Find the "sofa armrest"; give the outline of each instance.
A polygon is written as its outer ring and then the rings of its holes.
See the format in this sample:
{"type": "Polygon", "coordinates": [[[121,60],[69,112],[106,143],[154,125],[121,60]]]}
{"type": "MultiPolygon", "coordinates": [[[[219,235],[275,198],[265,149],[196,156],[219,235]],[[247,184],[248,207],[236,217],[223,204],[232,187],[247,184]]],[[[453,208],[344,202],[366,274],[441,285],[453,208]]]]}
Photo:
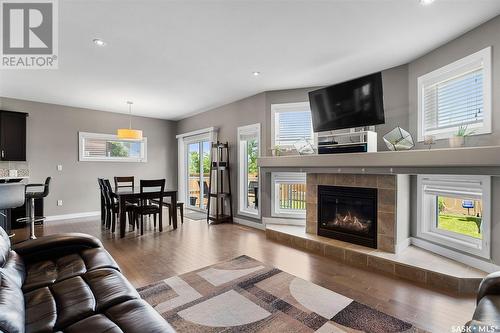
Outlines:
{"type": "Polygon", "coordinates": [[[38,260],[53,257],[59,257],[66,254],[75,253],[85,249],[102,247],[102,244],[100,240],[92,236],[81,233],[61,233],[42,237],[33,240],[29,240],[18,243],[13,246],[13,250],[17,252],[24,260],[29,261],[33,259],[38,260]]]}
{"type": "Polygon", "coordinates": [[[484,296],[489,295],[500,295],[500,271],[498,272],[491,273],[484,278],[480,284],[477,296],[477,304],[484,296]]]}

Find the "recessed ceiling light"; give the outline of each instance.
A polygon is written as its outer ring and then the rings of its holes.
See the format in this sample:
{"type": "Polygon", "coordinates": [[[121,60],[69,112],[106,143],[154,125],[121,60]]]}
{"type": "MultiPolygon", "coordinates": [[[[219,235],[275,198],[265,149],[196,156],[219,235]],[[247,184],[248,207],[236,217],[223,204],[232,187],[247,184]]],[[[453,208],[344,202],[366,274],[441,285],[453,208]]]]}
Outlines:
{"type": "Polygon", "coordinates": [[[255,71],[251,73],[255,76],[259,76],[261,73],[257,71],[255,71]]]}
{"type": "Polygon", "coordinates": [[[96,38],[94,39],[93,40],[94,44],[98,46],[102,47],[106,45],[106,41],[105,43],[102,39],[96,38]]]}
{"type": "Polygon", "coordinates": [[[429,5],[433,3],[435,0],[420,0],[420,4],[426,6],[424,5],[429,5]]]}

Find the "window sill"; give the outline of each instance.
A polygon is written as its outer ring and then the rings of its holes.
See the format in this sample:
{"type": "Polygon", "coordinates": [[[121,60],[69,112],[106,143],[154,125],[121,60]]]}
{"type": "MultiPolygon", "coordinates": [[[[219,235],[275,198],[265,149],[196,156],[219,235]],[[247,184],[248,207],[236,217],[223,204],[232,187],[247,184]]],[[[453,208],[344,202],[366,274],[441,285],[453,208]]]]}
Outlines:
{"type": "Polygon", "coordinates": [[[261,217],[261,216],[260,212],[256,211],[250,211],[242,210],[238,210],[238,215],[247,217],[256,219],[260,219],[261,217]]]}
{"type": "MultiPolygon", "coordinates": [[[[430,131],[423,134],[419,135],[418,142],[424,142],[425,136],[433,136],[435,140],[444,140],[449,139],[454,137],[458,130],[458,127],[449,129],[443,130],[430,131]]],[[[492,130],[486,126],[482,124],[479,126],[472,126],[467,129],[475,133],[471,134],[467,137],[480,135],[491,134],[492,130]]]]}

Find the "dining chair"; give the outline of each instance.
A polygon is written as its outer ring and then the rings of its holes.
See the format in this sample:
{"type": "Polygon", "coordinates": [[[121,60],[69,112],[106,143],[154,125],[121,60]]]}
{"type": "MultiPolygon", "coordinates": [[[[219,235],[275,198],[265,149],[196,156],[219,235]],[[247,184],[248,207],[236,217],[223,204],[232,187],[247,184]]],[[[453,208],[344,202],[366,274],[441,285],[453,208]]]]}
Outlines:
{"type": "Polygon", "coordinates": [[[165,184],[165,179],[159,179],[157,180],[140,180],[140,193],[142,194],[148,192],[154,192],[157,194],[155,196],[148,199],[143,199],[141,198],[139,206],[136,206],[134,210],[135,218],[136,220],[140,215],[140,232],[143,236],[144,226],[144,215],[153,215],[154,221],[154,226],[156,229],[156,223],[157,219],[156,215],[158,214],[159,230],[161,233],[162,229],[162,210],[164,194],[165,184]]]}
{"type": "MultiPolygon", "coordinates": [[[[116,194],[113,191],[110,181],[107,179],[103,179],[102,182],[104,190],[105,203],[106,211],[106,228],[111,228],[111,232],[115,233],[116,225],[116,221],[118,217],[119,213],[119,205],[116,194]]],[[[135,230],[135,216],[134,216],[136,205],[128,203],[126,203],[125,211],[128,215],[129,222],[135,230]]]]}
{"type": "Polygon", "coordinates": [[[129,188],[132,192],[134,190],[135,180],[134,176],[115,176],[114,179],[115,187],[115,191],[117,192],[121,189],[125,188],[125,189],[129,188]]]}
{"type": "Polygon", "coordinates": [[[106,221],[106,206],[104,189],[103,180],[102,178],[97,178],[100,192],[101,212],[101,221],[102,225],[105,225],[106,221]]]}
{"type": "Polygon", "coordinates": [[[177,214],[177,211],[175,210],[179,209],[181,219],[181,223],[183,224],[184,216],[184,202],[178,201],[175,207],[172,207],[172,204],[169,202],[164,202],[164,205],[168,208],[169,214],[169,225],[171,225],[172,224],[173,214],[177,214]]]}

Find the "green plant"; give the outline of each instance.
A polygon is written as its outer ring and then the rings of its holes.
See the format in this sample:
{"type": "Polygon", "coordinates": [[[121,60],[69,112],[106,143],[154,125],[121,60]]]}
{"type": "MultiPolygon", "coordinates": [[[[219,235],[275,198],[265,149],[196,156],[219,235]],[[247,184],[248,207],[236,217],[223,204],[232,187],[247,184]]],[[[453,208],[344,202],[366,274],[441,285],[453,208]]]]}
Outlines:
{"type": "Polygon", "coordinates": [[[122,142],[114,142],[110,141],[109,143],[108,141],[108,145],[107,149],[111,157],[127,157],[129,152],[127,148],[122,142]]]}
{"type": "Polygon", "coordinates": [[[283,150],[279,145],[275,145],[273,149],[272,147],[273,152],[274,150],[275,156],[280,156],[283,151],[283,150]]]}
{"type": "Polygon", "coordinates": [[[442,213],[445,209],[446,208],[445,203],[443,198],[439,197],[438,198],[438,209],[439,213],[442,213]]]}
{"type": "Polygon", "coordinates": [[[457,131],[456,136],[461,137],[466,137],[471,135],[474,134],[475,131],[473,130],[468,130],[468,125],[462,125],[461,127],[460,125],[457,131]]]}

